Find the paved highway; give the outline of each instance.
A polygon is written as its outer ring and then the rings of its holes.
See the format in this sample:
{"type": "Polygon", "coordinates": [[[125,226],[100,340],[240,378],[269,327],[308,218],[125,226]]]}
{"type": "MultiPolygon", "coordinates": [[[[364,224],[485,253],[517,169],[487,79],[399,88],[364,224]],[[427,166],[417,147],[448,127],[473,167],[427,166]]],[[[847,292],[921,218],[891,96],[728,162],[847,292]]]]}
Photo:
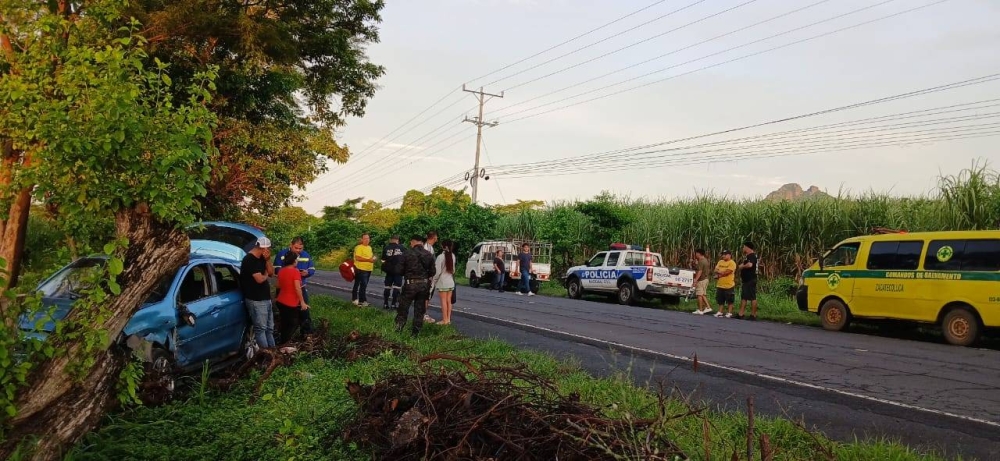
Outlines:
{"type": "MultiPolygon", "coordinates": [[[[737,409],[751,394],[764,414],[801,416],[832,438],[843,440],[872,436],[896,438],[911,446],[986,460],[1000,459],[1000,351],[969,348],[859,334],[827,332],[817,328],[766,322],[753,322],[692,315],[688,313],[551,297],[525,297],[460,286],[453,323],[459,331],[474,337],[495,336],[525,347],[577,358],[589,371],[600,374],[630,366],[641,384],[660,377],[684,391],[727,409],[737,409]],[[699,372],[691,371],[690,360],[697,356],[699,372]]],[[[326,291],[344,297],[350,286],[335,272],[318,272],[311,282],[314,292],[326,291]]],[[[373,278],[369,298],[381,303],[381,281],[373,278]]]]}

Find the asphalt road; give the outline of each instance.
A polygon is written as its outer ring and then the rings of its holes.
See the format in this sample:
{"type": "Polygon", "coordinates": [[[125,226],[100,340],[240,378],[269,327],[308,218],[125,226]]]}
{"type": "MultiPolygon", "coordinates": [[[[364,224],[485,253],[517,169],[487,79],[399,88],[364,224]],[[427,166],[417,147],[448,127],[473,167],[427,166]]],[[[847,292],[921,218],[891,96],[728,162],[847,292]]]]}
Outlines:
{"type": "MultiPolygon", "coordinates": [[[[474,337],[498,337],[522,347],[551,352],[564,357],[575,357],[587,370],[599,375],[630,368],[638,385],[664,380],[671,386],[725,409],[740,409],[751,394],[759,413],[798,417],[837,440],[873,437],[895,438],[912,447],[985,460],[1000,460],[1000,351],[848,333],[834,333],[811,327],[696,316],[688,313],[551,297],[525,297],[460,286],[453,324],[461,333],[474,337]],[[698,372],[692,370],[691,361],[697,356],[698,372]]],[[[319,272],[310,282],[313,293],[326,292],[349,298],[349,285],[336,272],[319,272]]],[[[382,282],[376,278],[369,287],[369,299],[380,305],[382,282]]]]}

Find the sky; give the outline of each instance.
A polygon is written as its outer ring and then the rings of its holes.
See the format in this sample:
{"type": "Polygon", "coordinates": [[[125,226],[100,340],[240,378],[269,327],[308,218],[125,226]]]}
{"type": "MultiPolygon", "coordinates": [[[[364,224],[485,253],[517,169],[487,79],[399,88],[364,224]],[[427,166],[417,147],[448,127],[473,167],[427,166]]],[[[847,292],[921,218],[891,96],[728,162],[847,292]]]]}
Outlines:
{"type": "Polygon", "coordinates": [[[1000,168],[1000,80],[991,81],[723,134],[711,134],[1000,73],[1000,1],[983,0],[387,0],[379,42],[368,47],[369,58],[387,68],[363,118],[350,118],[336,137],[353,151],[350,162],[335,165],[304,190],[301,206],[312,213],[355,197],[387,202],[449,178],[452,188],[469,187],[462,174],[474,169],[476,126],[461,119],[476,116],[477,100],[461,86],[504,96],[487,100],[484,119],[499,123],[484,129],[480,165],[491,180],[480,182],[478,200],[485,204],[586,199],[605,191],[628,197],[671,200],[707,194],[741,198],[762,196],[787,183],[815,186],[832,193],[877,191],[903,195],[932,194],[939,176],[957,173],[980,160],[1000,168]],[[761,148],[732,143],[732,139],[848,123],[813,133],[814,138],[780,138],[761,148]],[[650,154],[634,151],[584,160],[583,156],[657,143],[676,150],[650,154]],[[728,141],[711,151],[690,145],[728,141]]]}

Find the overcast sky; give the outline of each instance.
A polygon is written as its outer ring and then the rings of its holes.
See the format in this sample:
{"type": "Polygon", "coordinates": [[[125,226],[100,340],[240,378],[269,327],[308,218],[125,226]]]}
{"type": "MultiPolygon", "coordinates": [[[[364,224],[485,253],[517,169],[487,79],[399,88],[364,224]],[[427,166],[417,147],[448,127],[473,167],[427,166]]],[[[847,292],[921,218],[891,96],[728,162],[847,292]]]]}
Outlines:
{"type": "MultiPolygon", "coordinates": [[[[372,60],[388,68],[364,118],[353,118],[337,135],[355,154],[347,165],[337,165],[306,189],[303,205],[311,213],[354,196],[384,201],[472,169],[475,155],[475,125],[459,122],[464,115],[475,116],[475,97],[457,90],[463,83],[505,96],[486,103],[487,120],[499,120],[499,126],[484,129],[485,150],[480,163],[489,175],[492,166],[561,159],[686,138],[1000,73],[1000,2],[993,0],[952,0],[773,51],[769,49],[937,2],[931,0],[540,0],[388,0],[381,29],[381,43],[369,47],[372,60]],[[477,80],[473,80],[646,7],[643,11],[524,62],[477,80]],[[649,60],[643,64],[549,95],[544,95],[649,60]],[[640,88],[574,106],[567,105],[648,84],[640,88]],[[402,125],[429,107],[409,125],[402,125]]],[[[896,194],[923,194],[932,191],[939,173],[955,173],[980,158],[1000,166],[999,126],[997,101],[934,117],[970,117],[946,124],[920,125],[903,132],[867,130],[866,137],[888,135],[880,147],[849,149],[851,140],[832,135],[819,153],[768,158],[768,150],[733,150],[669,161],[626,156],[598,164],[579,164],[586,171],[569,175],[538,168],[523,168],[535,176],[522,178],[499,174],[480,184],[480,201],[491,204],[511,203],[519,199],[587,199],[605,190],[627,196],[674,199],[710,192],[733,197],[761,196],[790,181],[835,192],[891,191],[896,194]],[[946,140],[926,141],[921,136],[953,136],[946,140]],[[954,139],[961,134],[980,138],[954,139]]],[[[677,144],[683,146],[982,101],[1000,98],[1000,80],[967,87],[677,144]]],[[[784,145],[782,154],[803,151],[784,145]]],[[[924,121],[913,117],[893,123],[924,121]]]]}

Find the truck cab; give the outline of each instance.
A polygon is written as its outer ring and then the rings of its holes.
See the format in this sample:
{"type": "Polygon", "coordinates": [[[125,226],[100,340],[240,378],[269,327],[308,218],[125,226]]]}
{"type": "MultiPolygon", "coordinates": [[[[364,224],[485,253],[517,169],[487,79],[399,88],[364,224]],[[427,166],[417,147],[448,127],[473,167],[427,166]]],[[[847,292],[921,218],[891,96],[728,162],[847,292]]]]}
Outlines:
{"type": "Polygon", "coordinates": [[[694,271],[665,267],[660,254],[647,251],[638,246],[612,245],[609,250],[597,253],[584,265],[572,267],[566,272],[566,283],[567,293],[570,298],[578,299],[587,292],[610,294],[615,294],[619,304],[630,305],[641,298],[659,298],[667,302],[673,302],[689,297],[693,293],[694,279],[694,271]]]}

